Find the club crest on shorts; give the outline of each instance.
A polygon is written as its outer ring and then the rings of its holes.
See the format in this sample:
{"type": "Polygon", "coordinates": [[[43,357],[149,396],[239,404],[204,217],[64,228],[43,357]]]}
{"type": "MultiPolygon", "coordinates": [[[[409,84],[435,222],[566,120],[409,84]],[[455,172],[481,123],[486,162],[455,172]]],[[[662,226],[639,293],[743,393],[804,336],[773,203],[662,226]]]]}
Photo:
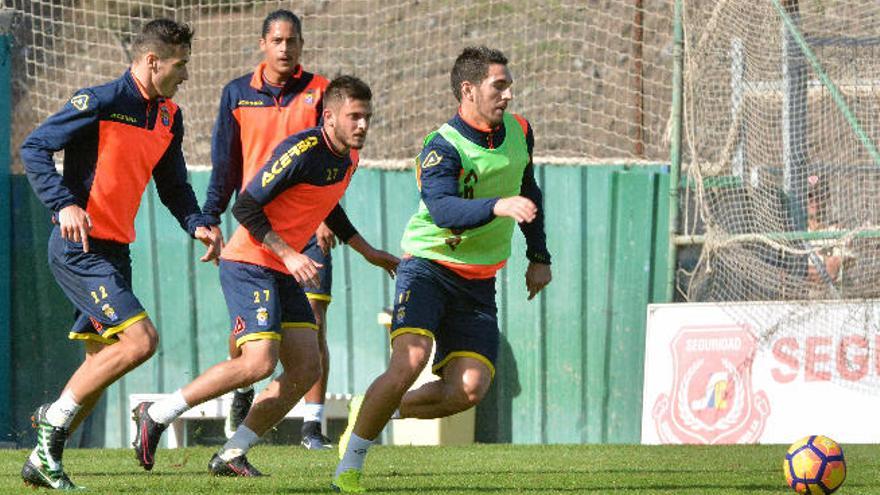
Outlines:
{"type": "Polygon", "coordinates": [[[160,116],[162,124],[166,127],[170,125],[170,114],[168,108],[165,106],[161,106],[160,109],[160,116]]]}
{"type": "Polygon", "coordinates": [[[112,321],[117,321],[118,317],[113,307],[106,303],[101,307],[101,311],[112,321]]]}
{"type": "Polygon", "coordinates": [[[256,311],[256,318],[258,326],[264,327],[268,325],[269,315],[267,308],[263,307],[259,307],[256,311]]]}
{"type": "Polygon", "coordinates": [[[652,414],[659,435],[664,443],[726,444],[733,443],[753,443],[763,432],[771,408],[766,392],[753,390],[751,369],[757,347],[756,339],[747,327],[736,326],[728,328],[683,327],[671,343],[674,367],[674,382],[668,394],[662,394],[653,405],[652,414]]]}

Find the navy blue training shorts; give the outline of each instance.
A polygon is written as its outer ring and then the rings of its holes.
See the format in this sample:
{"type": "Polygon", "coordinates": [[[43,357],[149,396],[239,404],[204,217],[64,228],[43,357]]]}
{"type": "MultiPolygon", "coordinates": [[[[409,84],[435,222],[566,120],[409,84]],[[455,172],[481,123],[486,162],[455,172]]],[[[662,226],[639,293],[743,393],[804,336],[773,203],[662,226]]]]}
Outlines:
{"type": "Polygon", "coordinates": [[[499,334],[495,296],[495,278],[470,280],[462,277],[445,267],[426,259],[415,257],[402,259],[397,271],[394,306],[392,315],[391,338],[407,333],[425,335],[434,339],[436,346],[432,370],[436,375],[452,359],[459,357],[472,357],[485,363],[494,375],[499,342],[499,334]]]}
{"type": "Polygon", "coordinates": [[[75,307],[75,321],[69,332],[69,339],[89,340],[109,345],[118,341],[117,335],[136,322],[147,318],[147,314],[132,290],[132,273],[128,245],[89,238],[89,253],[84,253],[82,243],[65,240],[61,235],[59,226],[55,226],[50,236],[48,246],[48,259],[50,269],[62,290],[75,307]]]}
{"type": "Polygon", "coordinates": [[[221,259],[219,268],[221,285],[230,315],[232,332],[235,337],[237,347],[250,340],[281,340],[281,330],[298,326],[318,330],[312,311],[304,292],[292,275],[286,274],[264,267],[252,264],[221,259]]]}

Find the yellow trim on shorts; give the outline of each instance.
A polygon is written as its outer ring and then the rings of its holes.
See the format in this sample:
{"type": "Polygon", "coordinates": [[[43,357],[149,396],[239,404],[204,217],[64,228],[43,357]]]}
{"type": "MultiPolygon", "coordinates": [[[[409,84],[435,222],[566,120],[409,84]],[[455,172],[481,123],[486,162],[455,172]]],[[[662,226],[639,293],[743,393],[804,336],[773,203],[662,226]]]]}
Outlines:
{"type": "Polygon", "coordinates": [[[258,332],[256,333],[248,334],[236,340],[236,347],[240,347],[245,343],[250,341],[263,340],[281,340],[281,335],[276,332],[258,332]]]}
{"type": "Polygon", "coordinates": [[[390,335],[391,341],[400,335],[405,334],[412,334],[424,336],[431,338],[432,340],[436,340],[434,334],[430,331],[426,329],[414,327],[402,327],[393,331],[390,335]]]}
{"type": "Polygon", "coordinates": [[[320,329],[316,324],[309,322],[281,322],[281,329],[284,330],[298,328],[305,328],[317,331],[320,329]]]}
{"type": "Polygon", "coordinates": [[[460,358],[464,357],[476,359],[488,367],[491,373],[491,377],[494,378],[495,372],[495,366],[484,356],[475,352],[469,351],[455,351],[450,353],[440,362],[432,366],[432,373],[439,376],[438,371],[450,361],[456,358],[460,358]]]}
{"type": "Polygon", "coordinates": [[[148,317],[146,311],[142,311],[124,321],[120,324],[112,327],[108,327],[106,331],[102,334],[94,333],[84,333],[70,332],[68,338],[71,340],[80,340],[91,341],[107,345],[111,345],[118,342],[118,337],[111,339],[134,324],[148,317]]]}
{"type": "Polygon", "coordinates": [[[90,341],[99,343],[107,345],[111,345],[117,343],[119,339],[109,339],[95,333],[82,333],[70,332],[68,338],[71,340],[75,340],[90,341]]]}
{"type": "Polygon", "coordinates": [[[142,312],[126,320],[120,324],[116,326],[108,328],[102,335],[104,337],[110,337],[122,332],[134,324],[148,317],[146,311],[142,311],[142,312]]]}
{"type": "Polygon", "coordinates": [[[315,293],[305,292],[307,299],[311,300],[324,301],[328,303],[332,301],[332,296],[325,294],[315,293]]]}

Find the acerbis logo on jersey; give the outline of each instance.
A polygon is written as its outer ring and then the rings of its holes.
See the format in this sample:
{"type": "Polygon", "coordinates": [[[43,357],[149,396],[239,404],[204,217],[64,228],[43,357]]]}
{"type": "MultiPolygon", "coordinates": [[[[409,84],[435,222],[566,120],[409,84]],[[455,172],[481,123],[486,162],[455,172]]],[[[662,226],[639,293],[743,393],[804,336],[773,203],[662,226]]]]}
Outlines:
{"type": "Polygon", "coordinates": [[[310,136],[293,145],[277,159],[273,163],[269,171],[264,171],[261,183],[262,187],[266,187],[277,175],[285,170],[289,166],[292,161],[293,156],[298,156],[307,151],[319,143],[317,136],[310,136]]]}
{"type": "Polygon", "coordinates": [[[80,111],[85,111],[88,107],[89,99],[89,95],[85,94],[75,95],[70,101],[70,102],[74,108],[80,111]]]}
{"type": "Polygon", "coordinates": [[[118,113],[113,113],[109,116],[112,119],[129,123],[134,124],[138,124],[138,119],[129,115],[118,113]]]}
{"type": "Polygon", "coordinates": [[[431,168],[437,165],[442,161],[442,157],[434,150],[431,150],[422,162],[420,166],[423,169],[431,168]]]}

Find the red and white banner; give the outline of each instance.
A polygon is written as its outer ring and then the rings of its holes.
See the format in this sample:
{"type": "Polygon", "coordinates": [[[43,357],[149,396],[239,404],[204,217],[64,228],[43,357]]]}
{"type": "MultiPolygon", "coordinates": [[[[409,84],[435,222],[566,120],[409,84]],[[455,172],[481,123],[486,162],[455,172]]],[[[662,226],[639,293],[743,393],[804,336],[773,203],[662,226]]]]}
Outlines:
{"type": "Polygon", "coordinates": [[[769,443],[787,444],[806,435],[823,434],[843,443],[880,443],[880,351],[880,301],[854,303],[781,303],[665,304],[648,306],[641,440],[643,444],[686,443],[690,444],[769,443]]]}

